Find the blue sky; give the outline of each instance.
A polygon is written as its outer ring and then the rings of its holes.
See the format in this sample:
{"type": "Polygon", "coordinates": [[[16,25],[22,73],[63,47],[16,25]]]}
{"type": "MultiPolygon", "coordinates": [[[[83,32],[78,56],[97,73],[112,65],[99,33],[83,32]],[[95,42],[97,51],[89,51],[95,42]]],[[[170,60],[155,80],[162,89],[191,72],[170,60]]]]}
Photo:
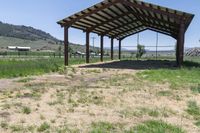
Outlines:
{"type": "MultiPolygon", "coordinates": [[[[0,0],[1,4],[0,5],[0,21],[13,24],[31,26],[45,31],[60,39],[63,39],[63,30],[60,26],[55,23],[61,19],[71,15],[86,8],[95,4],[103,0],[0,0]]],[[[144,1],[164,6],[195,14],[195,17],[186,34],[185,47],[200,47],[200,7],[199,9],[200,1],[198,0],[144,0],[144,1]]],[[[140,34],[140,44],[148,46],[155,46],[156,40],[156,32],[146,31],[141,33],[140,34]]],[[[85,44],[85,35],[81,30],[70,29],[70,42],[81,44],[85,44]]],[[[163,35],[159,34],[159,45],[161,46],[168,45],[172,46],[177,42],[170,37],[163,35]]],[[[136,46],[137,42],[136,35],[127,38],[122,42],[124,47],[127,46],[136,46]]],[[[91,37],[96,37],[95,46],[99,46],[99,38],[96,34],[91,34],[91,37]]],[[[109,47],[110,41],[106,36],[105,41],[105,47],[109,47]]],[[[117,41],[115,41],[115,46],[117,46],[117,41]]]]}

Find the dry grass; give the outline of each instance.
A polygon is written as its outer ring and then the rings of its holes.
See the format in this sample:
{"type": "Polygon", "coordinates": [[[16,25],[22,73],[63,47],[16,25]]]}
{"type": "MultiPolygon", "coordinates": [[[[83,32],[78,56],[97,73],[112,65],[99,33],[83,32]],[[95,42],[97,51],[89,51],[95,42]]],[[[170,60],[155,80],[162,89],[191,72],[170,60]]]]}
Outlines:
{"type": "Polygon", "coordinates": [[[172,127],[181,132],[185,131],[189,133],[196,133],[200,132],[198,125],[200,125],[196,116],[197,111],[200,99],[200,94],[191,92],[191,88],[177,89],[177,90],[170,88],[170,84],[166,83],[164,84],[154,83],[138,78],[136,74],[138,71],[125,69],[121,70],[115,69],[90,69],[71,67],[66,71],[62,70],[59,74],[50,74],[19,79],[10,79],[10,81],[14,86],[1,90],[0,95],[0,131],[5,133],[14,132],[58,132],[62,133],[69,132],[104,132],[124,132],[129,131],[131,132],[133,127],[143,127],[138,125],[147,121],[154,120],[152,123],[160,123],[154,121],[162,121],[169,124],[160,124],[172,128],[172,127]],[[191,100],[197,102],[195,107],[188,105],[191,100]]]}

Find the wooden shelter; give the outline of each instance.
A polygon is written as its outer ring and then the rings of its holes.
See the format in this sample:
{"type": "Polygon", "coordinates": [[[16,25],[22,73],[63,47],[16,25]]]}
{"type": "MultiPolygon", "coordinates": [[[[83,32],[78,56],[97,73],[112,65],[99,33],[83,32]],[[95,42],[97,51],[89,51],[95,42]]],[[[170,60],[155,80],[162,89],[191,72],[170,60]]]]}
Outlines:
{"type": "Polygon", "coordinates": [[[194,16],[195,15],[175,10],[160,6],[141,1],[135,0],[105,0],[93,6],[61,20],[57,23],[64,27],[64,34],[65,56],[65,65],[68,65],[68,47],[69,43],[68,38],[68,30],[70,27],[82,30],[86,33],[86,63],[89,63],[90,53],[89,54],[90,38],[90,33],[95,33],[100,36],[101,50],[101,61],[103,61],[103,50],[104,42],[103,40],[104,36],[111,38],[111,59],[113,59],[113,39],[119,40],[119,59],[121,59],[121,41],[127,37],[146,30],[150,30],[158,32],[172,37],[177,40],[177,49],[176,54],[177,58],[177,63],[180,67],[183,61],[184,51],[184,45],[185,33],[191,22],[194,16]]]}

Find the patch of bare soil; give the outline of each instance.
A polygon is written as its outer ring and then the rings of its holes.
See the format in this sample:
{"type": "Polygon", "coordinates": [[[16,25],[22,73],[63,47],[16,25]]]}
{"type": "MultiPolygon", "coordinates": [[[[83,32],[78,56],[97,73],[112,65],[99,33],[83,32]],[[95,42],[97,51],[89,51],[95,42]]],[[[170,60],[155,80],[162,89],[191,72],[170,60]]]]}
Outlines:
{"type": "Polygon", "coordinates": [[[168,123],[179,126],[189,133],[198,133],[200,130],[194,124],[194,120],[186,113],[187,101],[194,99],[200,102],[200,96],[192,94],[189,89],[179,90],[174,90],[170,89],[168,84],[157,84],[139,79],[139,78],[134,74],[140,70],[122,69],[100,68],[85,68],[74,67],[66,69],[68,70],[61,74],[57,73],[31,77],[33,79],[25,82],[18,82],[20,79],[7,80],[7,82],[0,81],[4,89],[0,93],[0,121],[1,123],[0,132],[7,133],[18,130],[20,132],[37,132],[42,124],[46,122],[49,126],[46,130],[52,132],[56,132],[61,129],[66,129],[65,132],[70,132],[74,131],[79,132],[87,132],[91,131],[92,123],[99,122],[107,122],[122,125],[124,129],[128,129],[138,124],[147,120],[162,120],[168,123]],[[169,95],[165,96],[159,95],[163,92],[169,91],[169,95]],[[9,85],[11,84],[15,87],[9,85]]]}
{"type": "Polygon", "coordinates": [[[13,80],[14,79],[0,79],[0,90],[3,90],[9,88],[15,88],[17,86],[22,86],[18,83],[14,83],[13,80]]]}

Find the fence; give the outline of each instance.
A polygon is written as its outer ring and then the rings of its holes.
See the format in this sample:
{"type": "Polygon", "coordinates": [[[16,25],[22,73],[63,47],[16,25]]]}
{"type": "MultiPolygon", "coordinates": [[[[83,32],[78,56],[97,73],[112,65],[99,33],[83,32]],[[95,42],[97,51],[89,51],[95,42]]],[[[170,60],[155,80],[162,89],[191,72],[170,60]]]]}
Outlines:
{"type": "MultiPolygon", "coordinates": [[[[153,46],[145,46],[146,53],[142,56],[142,59],[175,59],[175,50],[174,46],[157,46],[159,47],[153,46]]],[[[37,58],[44,57],[59,58],[63,58],[64,55],[63,52],[51,52],[29,51],[6,51],[4,52],[0,52],[0,57],[5,57],[10,58],[8,57],[23,58],[37,58]]],[[[137,50],[137,46],[122,46],[122,50],[121,55],[122,59],[136,59],[137,50]]],[[[76,55],[70,54],[69,56],[72,58],[85,58],[85,56],[83,55],[76,55]]],[[[109,58],[110,56],[110,50],[105,50],[105,54],[104,56],[105,58],[109,58]]],[[[115,49],[114,52],[114,59],[118,59],[118,49],[115,49]]],[[[98,56],[92,56],[91,54],[91,58],[100,58],[98,54],[98,56]]]]}
{"type": "MultiPolygon", "coordinates": [[[[145,46],[145,53],[142,57],[142,59],[175,59],[175,53],[176,55],[175,46],[145,46]]],[[[122,58],[130,58],[134,59],[136,58],[137,50],[137,46],[123,46],[122,49],[123,50],[121,54],[122,54],[122,58]]]]}
{"type": "Polygon", "coordinates": [[[0,56],[3,57],[61,57],[62,55],[62,53],[56,52],[38,52],[24,51],[15,51],[17,52],[3,51],[5,52],[0,52],[0,56]]]}

